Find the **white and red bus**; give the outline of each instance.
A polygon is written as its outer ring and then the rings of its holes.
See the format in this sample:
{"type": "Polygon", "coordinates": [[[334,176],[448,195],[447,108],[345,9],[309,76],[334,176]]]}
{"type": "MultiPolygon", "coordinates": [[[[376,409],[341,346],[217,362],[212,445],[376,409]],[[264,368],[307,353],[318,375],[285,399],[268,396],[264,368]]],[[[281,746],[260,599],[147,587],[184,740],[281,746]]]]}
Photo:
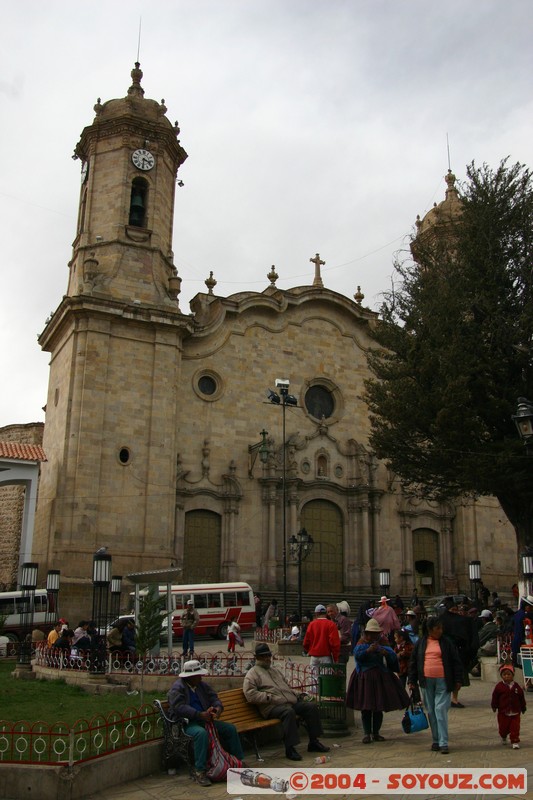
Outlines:
{"type": "Polygon", "coordinates": [[[11,641],[16,642],[22,640],[29,631],[23,626],[32,610],[28,604],[33,601],[33,612],[32,629],[40,629],[47,634],[55,621],[55,614],[58,610],[53,606],[54,596],[48,594],[46,589],[36,589],[32,596],[22,591],[0,592],[0,621],[3,620],[3,625],[0,634],[5,636],[11,641]]]}
{"type": "MultiPolygon", "coordinates": [[[[233,617],[239,623],[242,633],[254,630],[256,617],[253,591],[249,584],[241,582],[230,582],[226,583],[198,584],[171,585],[172,621],[173,636],[182,638],[183,630],[181,623],[181,617],[186,609],[188,600],[192,599],[200,619],[198,624],[195,628],[195,634],[205,634],[224,639],[226,638],[228,626],[233,617]]],[[[163,595],[167,593],[166,586],[159,586],[159,592],[163,595]]]]}

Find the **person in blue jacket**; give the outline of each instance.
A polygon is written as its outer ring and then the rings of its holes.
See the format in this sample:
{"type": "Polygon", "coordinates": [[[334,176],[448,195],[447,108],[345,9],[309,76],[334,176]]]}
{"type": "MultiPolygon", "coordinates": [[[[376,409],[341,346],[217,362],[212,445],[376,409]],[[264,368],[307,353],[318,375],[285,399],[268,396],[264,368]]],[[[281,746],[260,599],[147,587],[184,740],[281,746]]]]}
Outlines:
{"type": "Polygon", "coordinates": [[[366,744],[384,741],[384,737],[380,735],[384,712],[405,709],[410,703],[409,697],[398,677],[399,667],[398,658],[383,634],[383,630],[376,620],[370,618],[359,641],[354,648],[355,669],[352,673],[347,691],[346,703],[351,709],[360,710],[364,735],[362,742],[366,744]]]}

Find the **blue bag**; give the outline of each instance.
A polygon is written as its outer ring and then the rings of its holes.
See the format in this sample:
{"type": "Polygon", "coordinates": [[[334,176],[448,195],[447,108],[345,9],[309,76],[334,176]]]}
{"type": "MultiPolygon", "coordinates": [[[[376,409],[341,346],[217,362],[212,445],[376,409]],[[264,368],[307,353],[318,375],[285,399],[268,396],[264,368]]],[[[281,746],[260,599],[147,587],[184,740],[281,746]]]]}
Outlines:
{"type": "Polygon", "coordinates": [[[402,725],[403,731],[407,734],[415,733],[416,732],[427,729],[429,726],[428,718],[421,705],[415,705],[411,700],[411,705],[405,712],[402,719],[402,725]]]}

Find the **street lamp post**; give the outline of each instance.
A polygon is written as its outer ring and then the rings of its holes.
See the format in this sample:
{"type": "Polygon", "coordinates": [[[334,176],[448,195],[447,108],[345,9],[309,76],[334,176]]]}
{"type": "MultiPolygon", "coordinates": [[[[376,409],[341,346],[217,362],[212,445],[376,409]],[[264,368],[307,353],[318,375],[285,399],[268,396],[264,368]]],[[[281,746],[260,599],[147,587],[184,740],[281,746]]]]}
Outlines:
{"type": "MultiPolygon", "coordinates": [[[[512,416],[519,435],[523,442],[527,456],[533,455],[533,403],[525,397],[519,397],[516,414],[512,416]]],[[[524,590],[522,593],[525,597],[529,594],[531,586],[531,579],[533,576],[533,557],[529,554],[533,553],[533,547],[530,540],[527,544],[525,552],[521,554],[521,562],[524,584],[524,590]]]]}
{"type": "Polygon", "coordinates": [[[310,554],[314,545],[314,540],[304,527],[296,535],[292,535],[289,540],[289,545],[291,557],[297,561],[298,571],[298,620],[300,625],[302,620],[302,563],[310,554]]]}
{"type": "Polygon", "coordinates": [[[275,384],[279,394],[269,389],[267,395],[270,402],[276,405],[281,405],[282,409],[282,436],[283,444],[282,467],[282,529],[283,541],[282,552],[283,574],[283,606],[282,627],[284,627],[287,613],[287,561],[286,498],[286,406],[297,406],[297,398],[289,394],[289,387],[290,383],[289,379],[276,379],[275,384]]]}
{"type": "Polygon", "coordinates": [[[527,596],[531,594],[531,580],[533,577],[533,548],[529,548],[521,554],[521,559],[522,571],[526,585],[524,594],[527,596]]]}
{"type": "Polygon", "coordinates": [[[47,591],[47,602],[46,621],[48,625],[50,625],[58,620],[58,598],[60,582],[60,570],[48,570],[47,575],[46,589],[47,591]]]}
{"type": "Polygon", "coordinates": [[[111,594],[111,604],[110,613],[112,620],[114,620],[119,617],[120,613],[121,586],[122,584],[122,576],[113,575],[111,579],[111,586],[110,590],[111,594]]]}
{"type": "Polygon", "coordinates": [[[390,586],[390,569],[384,568],[379,570],[379,579],[380,587],[382,595],[387,596],[390,586]]]}
{"type": "Polygon", "coordinates": [[[478,560],[474,560],[469,562],[469,577],[471,586],[471,590],[472,598],[477,606],[480,606],[477,595],[477,587],[481,580],[481,562],[478,560]]]}
{"type": "Polygon", "coordinates": [[[96,552],[93,557],[93,592],[92,617],[97,631],[93,657],[92,672],[101,673],[105,671],[105,640],[108,621],[109,595],[109,590],[111,579],[111,555],[101,552],[96,552]]]}
{"type": "Polygon", "coordinates": [[[31,633],[33,625],[34,611],[34,597],[37,584],[38,568],[38,564],[33,562],[23,562],[21,569],[21,577],[20,588],[22,592],[22,602],[21,625],[23,633],[23,638],[20,644],[18,664],[28,667],[31,663],[31,633]]]}

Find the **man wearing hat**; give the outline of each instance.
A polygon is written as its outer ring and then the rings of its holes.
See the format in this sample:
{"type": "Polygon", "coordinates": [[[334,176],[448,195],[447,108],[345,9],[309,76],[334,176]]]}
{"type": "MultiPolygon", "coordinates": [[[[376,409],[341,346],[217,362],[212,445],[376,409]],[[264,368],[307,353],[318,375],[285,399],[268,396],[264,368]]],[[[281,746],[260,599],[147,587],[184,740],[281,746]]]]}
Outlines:
{"type": "Polygon", "coordinates": [[[318,709],[316,703],[303,700],[289,685],[280,671],[271,666],[272,652],[266,643],[258,643],[255,648],[256,665],[245,674],[243,686],[244,695],[249,702],[257,706],[260,713],[265,719],[276,718],[282,720],[283,736],[287,758],[296,761],[303,759],[294,746],[300,742],[297,721],[298,716],[304,720],[309,736],[308,752],[328,752],[330,748],[322,744],[318,738],[323,732],[318,709]]]}
{"type": "Polygon", "coordinates": [[[182,671],[168,693],[169,715],[173,720],[184,719],[188,720],[184,726],[185,733],[193,737],[195,768],[195,778],[200,786],[209,786],[211,782],[206,773],[208,749],[208,735],[204,725],[208,721],[213,721],[223,748],[242,761],[243,753],[241,742],[235,726],[231,723],[220,721],[219,718],[223,710],[223,706],[217,694],[211,686],[202,680],[202,676],[207,675],[207,670],[203,669],[196,659],[184,663],[182,671]]]}
{"type": "Polygon", "coordinates": [[[199,615],[197,611],[194,607],[194,601],[189,599],[186,605],[186,609],[182,615],[181,620],[183,631],[183,651],[182,656],[185,660],[187,657],[192,658],[194,654],[194,629],[199,621],[199,615]]]}
{"type": "Polygon", "coordinates": [[[375,610],[372,618],[378,622],[384,634],[388,637],[394,633],[394,631],[400,629],[401,625],[398,616],[392,607],[389,605],[390,599],[383,595],[380,599],[380,605],[375,610]]]}
{"type": "Polygon", "coordinates": [[[334,622],[326,617],[326,607],[322,604],[315,606],[315,619],[310,622],[307,628],[304,638],[303,647],[310,657],[310,662],[313,666],[326,663],[338,662],[340,651],[340,638],[338,628],[334,622]]]}

